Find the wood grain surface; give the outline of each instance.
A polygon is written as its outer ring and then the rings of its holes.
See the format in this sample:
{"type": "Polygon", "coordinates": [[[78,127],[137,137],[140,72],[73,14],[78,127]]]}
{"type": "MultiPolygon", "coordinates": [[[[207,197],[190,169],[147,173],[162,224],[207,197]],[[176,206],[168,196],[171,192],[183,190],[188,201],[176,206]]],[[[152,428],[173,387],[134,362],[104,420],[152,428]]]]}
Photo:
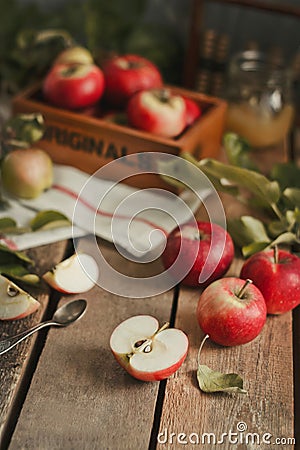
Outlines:
{"type": "MultiPolygon", "coordinates": [[[[110,352],[109,339],[114,328],[127,317],[139,314],[150,314],[158,318],[162,323],[170,320],[173,298],[172,291],[147,299],[134,299],[118,297],[96,286],[84,296],[88,301],[88,309],[84,317],[77,323],[66,329],[51,329],[37,368],[9,449],[89,449],[144,449],[148,448],[153,422],[159,383],[144,383],[130,377],[117,363],[110,352]]],[[[104,245],[103,251],[108,259],[112,258],[117,266],[116,252],[108,245],[104,245]]],[[[144,270],[143,265],[133,265],[133,275],[138,277],[138,266],[144,270]]],[[[74,297],[62,298],[61,303],[74,297]]],[[[120,257],[120,264],[124,264],[120,257]]]]}
{"type": "MultiPolygon", "coordinates": [[[[11,421],[14,421],[14,417],[9,417],[15,414],[14,405],[19,398],[17,395],[19,389],[21,389],[20,383],[25,374],[31,355],[34,354],[34,344],[36,340],[36,335],[33,335],[10,351],[0,356],[0,436],[0,447],[2,442],[6,442],[6,436],[10,431],[11,421]]],[[[41,305],[37,312],[30,316],[20,320],[12,321],[0,321],[0,337],[4,338],[18,333],[33,326],[42,320],[46,311],[49,298],[49,289],[43,281],[40,287],[36,288],[27,285],[26,288],[34,297],[38,299],[41,305]]],[[[68,244],[64,241],[47,246],[43,246],[35,249],[28,253],[34,260],[39,262],[35,269],[38,274],[42,274],[63,258],[68,244]]],[[[26,387],[21,387],[26,390],[26,387]]]]}
{"type": "MultiPolygon", "coordinates": [[[[218,346],[207,340],[202,350],[200,361],[212,369],[225,373],[237,373],[242,376],[247,394],[228,394],[224,393],[212,394],[203,393],[199,388],[196,375],[198,351],[203,335],[199,328],[195,313],[200,293],[185,288],[180,290],[175,326],[186,331],[190,341],[190,348],[187,359],[177,374],[167,382],[159,439],[162,444],[157,446],[160,450],[168,448],[181,449],[184,445],[175,440],[187,440],[189,449],[199,448],[207,450],[214,448],[227,449],[238,448],[239,450],[260,448],[257,444],[257,436],[253,437],[256,441],[245,443],[247,433],[256,433],[261,441],[261,448],[265,448],[262,442],[264,433],[271,433],[270,442],[274,442],[276,438],[293,437],[293,366],[292,343],[292,319],[290,313],[277,317],[269,316],[262,333],[253,341],[245,345],[229,348],[218,346]],[[235,436],[230,437],[223,434],[223,444],[215,445],[218,441],[222,441],[222,433],[238,433],[239,445],[233,448],[235,436]],[[238,430],[240,422],[246,425],[246,431],[240,434],[238,430]],[[189,441],[190,437],[192,442],[199,440],[199,444],[194,445],[189,441]],[[180,437],[180,433],[184,433],[185,437],[180,437]],[[210,437],[205,433],[213,433],[210,437]]],[[[291,449],[292,445],[283,447],[291,449]]]]}
{"type": "MultiPolygon", "coordinates": [[[[19,450],[23,449],[38,450],[62,449],[67,450],[156,450],[185,448],[255,450],[273,447],[292,450],[295,446],[287,441],[274,445],[277,439],[293,439],[295,422],[295,434],[299,440],[299,375],[300,363],[298,353],[300,330],[300,316],[298,308],[293,312],[278,316],[269,316],[262,332],[254,341],[242,346],[227,348],[206,342],[201,355],[201,363],[224,373],[236,372],[242,376],[247,394],[205,394],[199,388],[196,377],[198,349],[203,336],[197,323],[195,312],[201,290],[181,287],[151,298],[140,299],[120,297],[97,286],[83,296],[88,300],[88,310],[80,321],[65,329],[51,329],[44,335],[42,344],[40,338],[25,342],[1,359],[0,372],[1,389],[0,394],[0,450],[19,450]],[[109,349],[109,338],[115,326],[128,317],[138,314],[152,314],[162,323],[170,320],[187,333],[190,343],[187,359],[177,373],[166,381],[159,383],[142,383],[129,376],[115,361],[109,349]],[[37,343],[41,344],[37,358],[37,343]],[[267,439],[270,443],[264,443],[261,439],[267,439]],[[30,377],[25,375],[30,369],[30,377]]],[[[126,260],[110,244],[99,241],[100,248],[108,263],[117,270],[130,276],[150,276],[160,271],[159,262],[139,264],[126,260]]],[[[12,323],[0,323],[1,335],[12,334],[37,322],[57,306],[57,297],[49,301],[49,292],[44,285],[36,294],[43,305],[37,314],[25,320],[12,323]]],[[[67,249],[66,242],[35,249],[32,254],[42,273],[63,257],[67,249]]],[[[246,212],[231,197],[222,197],[228,218],[246,212]]],[[[237,256],[228,275],[238,275],[242,261],[237,256]]],[[[59,304],[81,296],[65,296],[60,299],[59,304]]],[[[198,218],[206,218],[205,210],[200,210],[198,218]]]]}

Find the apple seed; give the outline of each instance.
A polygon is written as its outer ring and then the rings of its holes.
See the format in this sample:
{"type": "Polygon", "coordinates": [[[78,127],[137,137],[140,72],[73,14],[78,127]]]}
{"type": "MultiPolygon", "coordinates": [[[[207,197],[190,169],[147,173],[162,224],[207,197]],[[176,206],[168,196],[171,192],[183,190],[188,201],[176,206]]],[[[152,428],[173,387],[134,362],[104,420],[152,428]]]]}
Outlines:
{"type": "Polygon", "coordinates": [[[18,295],[19,294],[19,290],[15,287],[11,285],[8,285],[7,288],[7,295],[11,297],[14,297],[18,295]]]}

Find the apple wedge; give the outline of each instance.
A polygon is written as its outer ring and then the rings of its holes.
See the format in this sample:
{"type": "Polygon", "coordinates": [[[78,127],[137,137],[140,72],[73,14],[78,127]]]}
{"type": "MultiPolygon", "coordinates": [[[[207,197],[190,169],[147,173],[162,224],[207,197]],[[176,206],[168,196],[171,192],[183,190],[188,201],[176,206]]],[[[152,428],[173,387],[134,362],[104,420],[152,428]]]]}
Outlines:
{"type": "Polygon", "coordinates": [[[115,358],[118,362],[129,374],[138,379],[144,381],[158,381],[169,377],[181,366],[187,354],[188,348],[188,339],[184,332],[178,329],[168,328],[168,323],[160,328],[157,319],[151,316],[145,315],[140,315],[129,318],[117,326],[113,332],[110,339],[110,348],[115,358]]]}
{"type": "Polygon", "coordinates": [[[18,286],[14,283],[5,277],[0,274],[0,320],[14,320],[24,318],[29,315],[35,312],[41,304],[28,293],[23,290],[18,286]]]}
{"type": "Polygon", "coordinates": [[[94,287],[99,275],[98,265],[92,256],[83,253],[81,254],[75,254],[59,263],[52,269],[44,274],[42,278],[52,287],[58,291],[69,294],[73,294],[86,292],[94,287]]]}

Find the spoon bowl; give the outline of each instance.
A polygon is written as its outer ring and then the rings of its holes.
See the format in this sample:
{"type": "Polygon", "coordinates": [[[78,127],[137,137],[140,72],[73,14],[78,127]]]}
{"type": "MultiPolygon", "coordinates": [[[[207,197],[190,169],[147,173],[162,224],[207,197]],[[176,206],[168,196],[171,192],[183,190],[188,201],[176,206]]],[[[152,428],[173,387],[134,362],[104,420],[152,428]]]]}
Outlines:
{"type": "Polygon", "coordinates": [[[87,305],[87,301],[83,299],[79,299],[74,301],[67,303],[63,305],[58,309],[56,311],[53,316],[52,322],[54,322],[58,325],[62,326],[66,326],[72,323],[82,317],[85,312],[87,305]]]}

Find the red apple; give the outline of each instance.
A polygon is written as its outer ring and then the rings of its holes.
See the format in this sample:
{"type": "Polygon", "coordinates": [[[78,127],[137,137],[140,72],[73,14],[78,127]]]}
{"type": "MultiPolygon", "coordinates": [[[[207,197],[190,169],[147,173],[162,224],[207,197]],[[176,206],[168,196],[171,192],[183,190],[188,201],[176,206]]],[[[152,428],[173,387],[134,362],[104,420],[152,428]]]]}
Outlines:
{"type": "Polygon", "coordinates": [[[144,381],[158,381],[169,377],[181,366],[187,354],[188,348],[188,338],[181,330],[172,328],[167,328],[168,324],[160,328],[157,319],[151,316],[143,315],[130,317],[117,326],[113,332],[110,339],[110,346],[113,354],[118,362],[129,374],[138,379],[144,381]]]}
{"type": "Polygon", "coordinates": [[[291,310],[300,304],[300,258],[295,255],[283,250],[275,250],[261,251],[251,256],[244,264],[240,274],[241,278],[251,278],[253,282],[261,291],[265,299],[267,307],[268,314],[280,314],[291,310]]]}
{"type": "Polygon", "coordinates": [[[185,96],[183,96],[184,102],[185,100],[186,110],[186,126],[190,126],[191,125],[201,116],[202,112],[202,111],[199,105],[192,99],[185,96]]]}
{"type": "Polygon", "coordinates": [[[38,301],[14,283],[5,277],[0,274],[0,320],[15,320],[19,319],[24,318],[33,313],[38,309],[40,305],[38,301]]]}
{"type": "Polygon", "coordinates": [[[185,103],[182,97],[177,95],[173,95],[170,90],[166,89],[142,90],[132,96],[128,102],[127,111],[128,121],[131,126],[151,133],[165,137],[174,137],[180,134],[184,129],[186,125],[186,116],[185,103]]]}
{"type": "Polygon", "coordinates": [[[43,275],[43,279],[52,287],[58,291],[69,294],[81,293],[86,292],[94,287],[98,279],[99,273],[98,265],[92,256],[84,253],[80,254],[75,254],[59,263],[52,269],[43,275]]]}
{"type": "Polygon", "coordinates": [[[197,221],[184,224],[174,230],[168,235],[166,246],[162,256],[162,260],[165,268],[169,270],[171,275],[179,281],[182,280],[182,284],[194,287],[204,287],[213,281],[223,276],[229,268],[234,257],[234,244],[228,232],[220,226],[209,222],[197,221]],[[188,274],[182,279],[183,273],[188,274]],[[203,281],[199,280],[200,274],[203,281]]]}
{"type": "Polygon", "coordinates": [[[203,332],[209,335],[210,339],[216,343],[225,346],[231,346],[244,344],[250,342],[259,335],[266,321],[266,304],[263,296],[259,289],[249,280],[246,281],[235,277],[230,277],[217,280],[211,284],[204,290],[199,299],[196,314],[198,322],[203,332]]]}
{"type": "Polygon", "coordinates": [[[112,57],[103,64],[103,71],[105,79],[105,97],[110,104],[116,107],[124,107],[131,96],[140,90],[162,87],[162,77],[158,68],[149,60],[138,55],[130,54],[112,57]]]}
{"type": "Polygon", "coordinates": [[[101,97],[104,91],[104,77],[100,68],[93,64],[55,64],[50,70],[46,76],[43,83],[43,94],[46,100],[56,106],[73,110],[87,107],[96,103],[101,97]]]}

